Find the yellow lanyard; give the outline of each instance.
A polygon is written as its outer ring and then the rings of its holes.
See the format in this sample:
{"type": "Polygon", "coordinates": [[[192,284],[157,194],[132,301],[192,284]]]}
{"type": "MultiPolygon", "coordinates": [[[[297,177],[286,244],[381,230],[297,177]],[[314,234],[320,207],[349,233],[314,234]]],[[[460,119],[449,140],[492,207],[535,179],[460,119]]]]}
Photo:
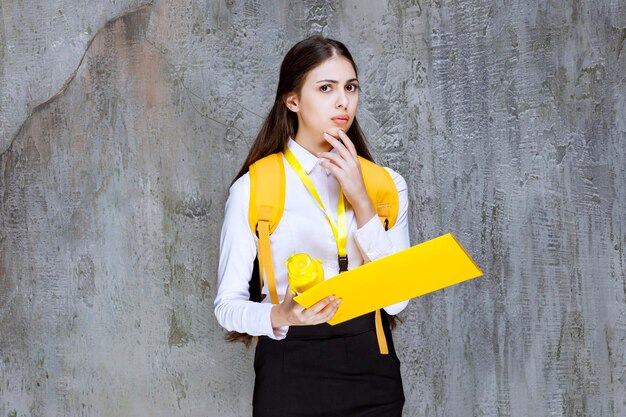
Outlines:
{"type": "Polygon", "coordinates": [[[305,186],[318,203],[326,216],[327,220],[331,227],[337,244],[338,250],[339,272],[343,272],[348,270],[348,259],[346,247],[347,241],[347,229],[345,211],[345,203],[342,191],[340,190],[338,201],[338,205],[337,226],[329,215],[310,178],[295,156],[287,146],[284,153],[287,160],[305,186]]]}

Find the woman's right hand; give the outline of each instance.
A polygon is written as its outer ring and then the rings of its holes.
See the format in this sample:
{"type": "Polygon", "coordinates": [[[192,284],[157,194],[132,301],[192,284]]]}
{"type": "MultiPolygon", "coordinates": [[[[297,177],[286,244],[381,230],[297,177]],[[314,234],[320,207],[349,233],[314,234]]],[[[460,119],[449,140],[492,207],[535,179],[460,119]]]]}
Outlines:
{"type": "Polygon", "coordinates": [[[274,328],[286,326],[313,325],[324,323],[328,321],[334,316],[340,305],[341,299],[336,299],[332,295],[321,300],[309,308],[305,308],[293,300],[295,296],[287,286],[286,294],[283,301],[280,304],[274,305],[271,311],[271,321],[274,328]]]}

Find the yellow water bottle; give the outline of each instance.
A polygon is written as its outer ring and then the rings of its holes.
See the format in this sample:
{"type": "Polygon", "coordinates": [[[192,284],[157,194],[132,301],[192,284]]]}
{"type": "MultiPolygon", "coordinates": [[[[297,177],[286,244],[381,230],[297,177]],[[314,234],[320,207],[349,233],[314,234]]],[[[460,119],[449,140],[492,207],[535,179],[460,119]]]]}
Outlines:
{"type": "Polygon", "coordinates": [[[314,259],[309,255],[305,253],[298,253],[290,256],[285,263],[288,273],[288,282],[293,294],[301,293],[305,291],[324,280],[324,272],[319,259],[314,259]]]}

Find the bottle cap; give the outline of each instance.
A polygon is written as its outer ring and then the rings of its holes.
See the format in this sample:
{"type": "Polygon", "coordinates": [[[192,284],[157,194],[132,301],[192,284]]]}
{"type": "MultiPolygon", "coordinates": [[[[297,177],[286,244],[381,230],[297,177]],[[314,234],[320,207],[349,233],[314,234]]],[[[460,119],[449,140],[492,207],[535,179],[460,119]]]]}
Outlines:
{"type": "Polygon", "coordinates": [[[319,259],[314,259],[309,255],[305,253],[298,253],[290,256],[285,263],[288,271],[288,282],[293,292],[301,293],[312,287],[318,283],[323,281],[324,277],[324,272],[319,259]]]}

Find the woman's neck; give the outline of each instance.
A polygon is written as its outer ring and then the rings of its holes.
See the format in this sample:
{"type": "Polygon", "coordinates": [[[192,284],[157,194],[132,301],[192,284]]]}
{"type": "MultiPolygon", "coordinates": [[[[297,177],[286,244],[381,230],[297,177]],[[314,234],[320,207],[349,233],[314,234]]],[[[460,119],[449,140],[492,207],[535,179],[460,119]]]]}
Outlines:
{"type": "Polygon", "coordinates": [[[333,148],[331,144],[327,142],[321,135],[319,139],[313,139],[312,135],[306,135],[298,132],[294,138],[295,142],[301,146],[314,155],[317,156],[317,152],[329,152],[333,148]]]}

